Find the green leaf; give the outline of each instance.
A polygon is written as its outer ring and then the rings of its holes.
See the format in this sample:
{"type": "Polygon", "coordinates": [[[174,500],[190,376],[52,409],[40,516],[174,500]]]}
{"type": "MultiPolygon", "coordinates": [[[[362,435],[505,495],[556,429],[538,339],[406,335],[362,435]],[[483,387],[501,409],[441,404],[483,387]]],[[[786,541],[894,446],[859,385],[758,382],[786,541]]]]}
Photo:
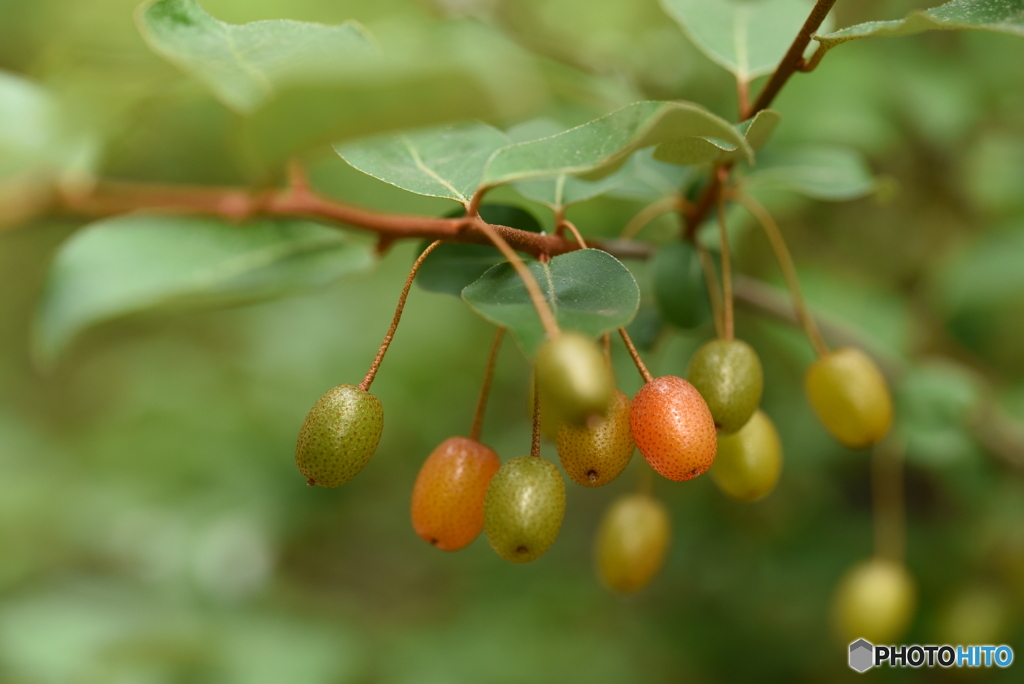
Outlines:
{"type": "MultiPolygon", "coordinates": [[[[504,258],[496,248],[486,245],[447,243],[438,246],[424,261],[414,281],[425,290],[460,296],[465,287],[475,281],[494,265],[502,262],[504,258]]],[[[541,226],[533,215],[521,208],[507,205],[486,204],[480,207],[480,216],[489,223],[535,232],[541,232],[541,226]]],[[[425,242],[420,246],[425,249],[429,242],[425,242]]]]}
{"type": "Polygon", "coordinates": [[[829,33],[814,36],[822,53],[841,43],[869,36],[900,36],[935,30],[973,29],[1024,36],[1024,0],[955,0],[931,9],[911,12],[903,19],[899,20],[866,22],[829,33]]]}
{"type": "Polygon", "coordinates": [[[666,196],[682,194],[686,185],[693,179],[694,168],[659,161],[653,157],[653,147],[635,153],[628,161],[614,176],[621,178],[620,183],[609,191],[610,196],[626,199],[645,201],[656,200],[666,196]]]}
{"type": "Polygon", "coordinates": [[[276,95],[282,88],[299,81],[321,80],[349,72],[351,64],[377,56],[377,49],[363,27],[354,21],[335,26],[287,20],[261,21],[238,25],[224,23],[207,14],[195,0],[157,0],[141,7],[136,18],[139,30],[151,49],[205,83],[219,100],[239,113],[251,113],[276,95]]]}
{"type": "Polygon", "coordinates": [[[848,148],[820,146],[802,148],[764,157],[756,169],[748,175],[746,187],[751,191],[764,190],[784,190],[796,192],[815,199],[833,201],[850,200],[868,195],[876,190],[876,183],[863,157],[855,151],[848,148]]]}
{"type": "Polygon", "coordinates": [[[967,309],[986,309],[1024,300],[1024,271],[1021,267],[1024,262],[1024,223],[1010,226],[985,235],[970,248],[960,253],[939,272],[938,291],[943,306],[949,313],[959,313],[967,309]]]}
{"type": "Polygon", "coordinates": [[[367,269],[374,261],[372,244],[342,231],[303,221],[253,221],[237,227],[209,218],[132,215],[96,222],[73,235],[58,251],[48,273],[44,294],[36,318],[34,349],[37,358],[44,366],[52,363],[78,333],[98,323],[145,310],[205,305],[224,305],[274,297],[322,286],[342,275],[367,269]]]}
{"type": "Polygon", "coordinates": [[[467,123],[390,135],[386,135],[335,146],[335,151],[353,167],[367,174],[408,191],[423,195],[452,199],[467,205],[480,184],[485,165],[494,152],[510,142],[504,133],[482,123],[467,123]]]}
{"type": "Polygon", "coordinates": [[[710,320],[711,316],[710,302],[706,282],[696,249],[687,242],[677,241],[659,248],[654,257],[652,265],[654,295],[659,310],[666,321],[678,327],[686,329],[696,327],[710,320]]]}
{"type": "Polygon", "coordinates": [[[970,422],[981,398],[977,379],[963,367],[947,360],[931,359],[911,367],[895,388],[896,413],[899,431],[907,440],[908,459],[930,467],[946,465],[978,454],[970,433],[970,422]]]}
{"type": "MultiPolygon", "coordinates": [[[[606,252],[594,249],[583,249],[554,257],[546,264],[531,261],[527,264],[543,291],[560,327],[593,336],[627,325],[638,311],[640,294],[636,281],[626,267],[606,252]]],[[[523,282],[510,264],[503,263],[493,267],[477,280],[463,290],[462,297],[478,314],[495,324],[509,329],[528,355],[532,355],[546,335],[523,282]]]]}
{"type": "Polygon", "coordinates": [[[804,0],[661,0],[662,7],[680,26],[693,43],[709,58],[735,74],[739,81],[746,82],[773,71],[785,54],[809,15],[813,3],[804,0]]]}
{"type": "Polygon", "coordinates": [[[781,119],[781,115],[776,110],[767,109],[759,111],[752,119],[739,125],[746,139],[752,150],[758,151],[767,143],[781,119]]]}
{"type": "Polygon", "coordinates": [[[634,151],[645,147],[656,146],[655,157],[659,160],[677,164],[695,164],[715,160],[725,151],[740,149],[748,159],[752,154],[746,140],[731,124],[696,104],[681,102],[644,101],[631,104],[593,121],[546,138],[510,145],[495,152],[485,171],[483,181],[488,186],[539,178],[553,178],[563,174],[588,174],[591,178],[606,175],[620,167],[634,151]]]}

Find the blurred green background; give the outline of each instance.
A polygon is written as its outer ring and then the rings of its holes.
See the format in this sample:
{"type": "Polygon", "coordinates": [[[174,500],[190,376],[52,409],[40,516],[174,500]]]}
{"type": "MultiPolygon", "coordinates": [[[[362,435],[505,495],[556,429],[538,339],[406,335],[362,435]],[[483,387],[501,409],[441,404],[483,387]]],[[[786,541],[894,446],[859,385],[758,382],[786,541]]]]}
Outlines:
{"type": "MultiPolygon", "coordinates": [[[[758,350],[766,370],[764,408],[780,428],[786,460],[779,488],[760,504],[727,501],[707,478],[656,487],[673,514],[674,541],[666,568],[647,590],[628,599],[605,592],[592,571],[591,542],[600,514],[614,497],[635,487],[639,462],[608,487],[591,491],[570,484],[567,514],[558,542],[546,556],[523,568],[504,562],[481,539],[457,554],[440,553],[416,537],[407,518],[411,487],[422,459],[447,436],[467,433],[492,330],[457,299],[413,289],[403,322],[373,388],[385,407],[385,434],[374,460],[353,482],[337,490],[309,489],[293,464],[294,437],[308,408],[329,387],[361,378],[383,335],[416,246],[399,244],[372,271],[307,295],[236,308],[133,317],[89,332],[50,374],[33,368],[28,351],[32,319],[53,250],[84,222],[46,217],[5,227],[0,235],[0,682],[7,684],[97,683],[369,683],[853,681],[843,645],[831,630],[829,598],[844,571],[873,552],[868,456],[835,445],[815,422],[800,391],[811,348],[797,332],[755,313],[740,311],[737,332],[758,350]]],[[[843,205],[767,197],[790,243],[809,299],[831,321],[852,330],[897,373],[898,433],[907,440],[908,567],[919,582],[920,606],[905,643],[1007,643],[1024,656],[1024,439],[1024,41],[996,34],[950,33],[858,41],[835,49],[811,75],[797,75],[775,103],[784,117],[771,146],[800,142],[845,143],[865,153],[888,192],[843,205]]],[[[697,52],[652,0],[259,0],[205,0],[204,8],[226,22],[288,17],[334,24],[354,17],[385,38],[413,27],[428,38],[452,23],[466,23],[514,58],[525,74],[519,107],[490,114],[504,127],[540,113],[581,122],[635,99],[682,98],[697,101],[731,119],[736,106],[732,77],[697,52]]],[[[103,141],[94,163],[105,177],[238,184],[270,180],[231,136],[237,117],[145,47],[132,22],[135,0],[0,0],[0,68],[46,85],[103,141]]],[[[505,459],[528,452],[525,382],[529,365],[513,342],[505,343],[483,437],[505,459]]],[[[316,187],[365,206],[441,215],[452,205],[411,195],[359,174],[326,149],[307,156],[316,187]]],[[[712,331],[665,331],[647,357],[655,374],[684,374],[689,355],[712,331]]],[[[615,235],[641,205],[607,197],[569,212],[586,235],[615,235]]],[[[869,675],[888,681],[1020,681],[1017,663],[1006,671],[882,670],[869,675]]],[[[737,245],[739,271],[781,283],[762,234],[742,229],[737,245]]],[[[928,2],[838,2],[837,24],[900,16],[928,2]]],[[[640,382],[616,345],[619,382],[631,394],[640,382]]],[[[507,190],[494,195],[527,207],[550,226],[550,215],[507,190]]],[[[667,218],[643,235],[662,240],[673,228],[667,218]]],[[[628,262],[643,285],[646,265],[628,262]]]]}

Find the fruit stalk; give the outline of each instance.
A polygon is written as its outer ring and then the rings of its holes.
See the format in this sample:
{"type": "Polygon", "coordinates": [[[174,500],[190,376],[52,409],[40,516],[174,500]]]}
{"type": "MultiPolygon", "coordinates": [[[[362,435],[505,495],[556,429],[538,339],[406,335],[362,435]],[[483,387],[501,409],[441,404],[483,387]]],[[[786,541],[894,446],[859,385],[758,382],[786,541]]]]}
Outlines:
{"type": "Polygon", "coordinates": [[[479,441],[481,435],[483,422],[496,363],[497,355],[506,330],[502,327],[498,327],[489,353],[483,381],[474,414],[474,419],[470,433],[470,440],[479,441]]]}
{"type": "Polygon", "coordinates": [[[534,375],[532,422],[531,445],[530,456],[540,458],[540,453],[541,418],[540,401],[540,389],[536,377],[536,373],[534,375]]]}
{"type": "Polygon", "coordinates": [[[819,330],[816,322],[810,313],[803,297],[794,263],[778,226],[766,208],[753,198],[743,193],[736,193],[735,200],[749,211],[762,226],[771,245],[790,291],[794,309],[800,323],[819,357],[828,352],[828,348],[819,330]]]}
{"type": "MultiPolygon", "coordinates": [[[[723,316],[722,332],[721,337],[730,341],[734,336],[734,324],[731,270],[728,233],[725,214],[726,208],[724,195],[720,194],[718,201],[718,209],[717,213],[720,241],[722,272],[723,316]]],[[[719,177],[729,172],[723,168],[719,170],[719,177]]]]}
{"type": "Polygon", "coordinates": [[[368,391],[398,327],[411,286],[417,272],[422,264],[432,251],[442,244],[443,240],[436,240],[425,249],[416,260],[410,270],[399,298],[392,322],[375,358],[362,382],[358,386],[360,390],[368,391]]]}
{"type": "Polygon", "coordinates": [[[698,242],[696,246],[707,288],[712,311],[712,315],[717,337],[724,337],[721,291],[718,286],[717,273],[713,258],[707,247],[698,242]]]}
{"type": "Polygon", "coordinates": [[[906,539],[904,502],[903,497],[903,453],[906,445],[887,440],[877,444],[873,450],[871,462],[871,480],[874,524],[874,548],[876,557],[884,558],[901,564],[904,563],[906,539]]]}
{"type": "Polygon", "coordinates": [[[618,330],[628,351],[645,383],[651,382],[653,377],[642,360],[625,328],[620,327],[618,330]]]}

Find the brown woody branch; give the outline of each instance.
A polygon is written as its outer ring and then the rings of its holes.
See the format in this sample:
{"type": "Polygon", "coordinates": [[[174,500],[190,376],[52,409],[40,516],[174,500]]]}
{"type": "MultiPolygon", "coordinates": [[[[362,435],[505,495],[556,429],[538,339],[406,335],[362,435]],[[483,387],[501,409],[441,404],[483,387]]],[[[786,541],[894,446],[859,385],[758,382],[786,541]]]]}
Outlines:
{"type": "MultiPolygon", "coordinates": [[[[315,192],[299,177],[293,176],[292,184],[283,189],[252,191],[242,188],[155,184],[104,180],[86,193],[57,193],[54,210],[62,213],[93,217],[106,217],[142,210],[155,212],[210,215],[238,222],[259,217],[298,217],[359,228],[377,233],[383,248],[400,239],[444,240],[451,242],[491,245],[484,222],[477,216],[444,218],[386,213],[363,208],[326,197],[315,192]]],[[[577,242],[558,236],[526,231],[504,226],[491,226],[515,250],[537,256],[553,256],[579,249],[577,242]]],[[[595,241],[591,245],[623,258],[646,258],[652,250],[648,244],[627,240],[611,240],[603,242],[595,241]]]]}

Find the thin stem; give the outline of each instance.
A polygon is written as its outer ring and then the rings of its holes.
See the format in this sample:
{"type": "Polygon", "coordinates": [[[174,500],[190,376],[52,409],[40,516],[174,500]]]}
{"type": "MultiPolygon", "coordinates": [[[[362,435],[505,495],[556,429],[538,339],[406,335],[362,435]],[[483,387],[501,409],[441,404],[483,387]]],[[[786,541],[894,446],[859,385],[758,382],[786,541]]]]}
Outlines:
{"type": "Polygon", "coordinates": [[[505,331],[503,327],[498,327],[489,353],[483,381],[475,410],[473,423],[470,433],[470,440],[479,441],[482,431],[483,422],[495,368],[498,353],[505,331]]]}
{"type": "Polygon", "coordinates": [[[733,296],[732,289],[731,266],[728,233],[725,215],[726,210],[724,196],[720,193],[718,203],[718,222],[721,252],[723,303],[723,323],[722,338],[729,340],[733,339],[734,333],[733,296]]]}
{"type": "Polygon", "coordinates": [[[664,214],[683,210],[682,198],[671,195],[650,203],[632,217],[623,229],[620,235],[620,239],[632,239],[651,222],[664,214]]]}
{"type": "Polygon", "coordinates": [[[623,340],[628,351],[645,383],[651,382],[654,379],[641,358],[625,328],[620,327],[618,330],[623,340]]]}
{"type": "Polygon", "coordinates": [[[358,387],[365,391],[369,389],[398,327],[410,289],[416,274],[422,264],[432,251],[442,244],[443,240],[436,240],[425,249],[416,260],[411,268],[401,292],[391,324],[374,360],[371,365],[366,375],[358,387]]]}
{"type": "Polygon", "coordinates": [[[873,509],[875,556],[903,563],[905,555],[906,531],[903,489],[903,457],[905,445],[890,439],[876,445],[873,450],[871,462],[871,474],[873,509]]]}
{"type": "Polygon", "coordinates": [[[737,77],[737,84],[738,111],[741,120],[745,120],[743,117],[749,106],[749,87],[750,83],[747,79],[737,77]]]}
{"type": "Polygon", "coordinates": [[[754,104],[748,108],[742,119],[746,120],[768,107],[791,76],[803,66],[804,62],[803,54],[811,40],[813,35],[818,29],[837,0],[817,0],[808,17],[786,54],[763,88],[754,104]]]}
{"type": "Polygon", "coordinates": [[[568,228],[574,238],[581,248],[586,249],[587,245],[584,239],[578,229],[572,222],[562,218],[559,222],[560,227],[568,228]]]}
{"type": "Polygon", "coordinates": [[[779,227],[767,209],[751,196],[738,192],[735,197],[736,201],[749,211],[762,226],[775,254],[790,292],[794,309],[800,323],[819,357],[828,352],[828,348],[821,334],[814,318],[810,313],[802,294],[795,266],[779,227]]]}
{"type": "Polygon", "coordinates": [[[488,236],[492,242],[506,258],[522,279],[547,335],[550,338],[555,338],[560,334],[560,330],[549,305],[534,275],[527,267],[518,253],[514,250],[510,246],[492,226],[476,216],[476,223],[488,236]]]}
{"type": "Polygon", "coordinates": [[[540,392],[536,376],[534,373],[533,378],[533,409],[532,424],[531,447],[530,456],[539,458],[541,445],[540,439],[541,431],[540,392]]]}
{"type": "Polygon", "coordinates": [[[612,366],[611,351],[610,333],[605,332],[601,337],[602,343],[603,352],[607,363],[610,367],[612,366]]]}
{"type": "Polygon", "coordinates": [[[712,315],[717,337],[724,337],[723,307],[715,264],[709,249],[699,241],[696,246],[707,288],[712,311],[712,315]]]}

